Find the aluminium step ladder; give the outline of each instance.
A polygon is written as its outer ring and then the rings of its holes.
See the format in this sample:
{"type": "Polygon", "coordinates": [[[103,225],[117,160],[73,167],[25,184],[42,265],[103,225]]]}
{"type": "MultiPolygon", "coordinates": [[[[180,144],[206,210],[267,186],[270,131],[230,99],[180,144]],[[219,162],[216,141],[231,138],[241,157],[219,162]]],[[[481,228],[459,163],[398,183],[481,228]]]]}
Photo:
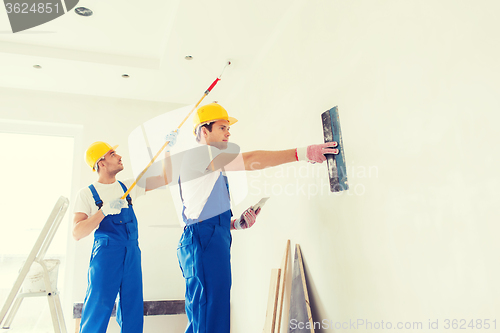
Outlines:
{"type": "Polygon", "coordinates": [[[57,272],[60,260],[44,259],[47,250],[69,206],[69,201],[66,197],[61,196],[56,203],[36,242],[22,267],[16,280],[0,312],[0,323],[2,328],[7,329],[9,328],[21,304],[22,300],[27,297],[47,296],[54,329],[56,333],[67,333],[58,291],[57,288],[57,272]],[[29,286],[29,282],[35,280],[40,277],[42,277],[38,287],[29,286]],[[37,267],[39,272],[37,276],[32,275],[36,270],[37,267]],[[32,264],[35,269],[30,271],[32,264]]]}

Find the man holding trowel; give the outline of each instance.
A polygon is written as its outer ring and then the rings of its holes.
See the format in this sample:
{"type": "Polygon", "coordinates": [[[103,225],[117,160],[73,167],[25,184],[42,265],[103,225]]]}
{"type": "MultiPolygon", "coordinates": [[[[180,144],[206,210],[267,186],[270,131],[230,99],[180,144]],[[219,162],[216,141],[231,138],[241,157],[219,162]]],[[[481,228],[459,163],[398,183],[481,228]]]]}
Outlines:
{"type": "Polygon", "coordinates": [[[230,302],[231,272],[230,257],[231,235],[230,230],[240,230],[252,227],[260,210],[255,211],[251,208],[244,211],[239,219],[231,219],[229,186],[224,171],[257,170],[297,161],[307,161],[313,163],[321,163],[326,160],[324,154],[338,154],[338,149],[331,149],[337,146],[337,142],[332,142],[300,148],[280,151],[255,151],[239,153],[235,145],[229,144],[230,126],[237,122],[236,118],[229,117],[226,110],[216,102],[198,108],[194,118],[194,132],[197,141],[201,146],[190,151],[183,159],[179,180],[180,193],[183,204],[183,218],[186,225],[178,246],[177,253],[180,265],[186,284],[186,313],[188,317],[187,333],[230,333],[230,302]]]}
{"type": "MultiPolygon", "coordinates": [[[[138,244],[138,231],[137,220],[131,202],[148,191],[170,183],[169,171],[154,177],[149,177],[142,186],[135,186],[125,199],[120,199],[135,182],[131,179],[123,182],[116,179],[116,175],[124,169],[120,156],[115,150],[117,146],[113,147],[104,142],[98,141],[89,146],[86,152],[86,162],[98,175],[98,180],[89,186],[80,190],[75,202],[73,230],[73,237],[78,240],[87,236],[94,231],[94,241],[88,273],[88,287],[81,315],[80,333],[105,333],[117,295],[119,295],[116,318],[122,333],[143,333],[143,302],[141,260],[141,254],[138,244]]],[[[170,147],[175,144],[177,133],[173,131],[167,138],[170,147]]],[[[169,155],[167,151],[166,161],[169,155]]]]}

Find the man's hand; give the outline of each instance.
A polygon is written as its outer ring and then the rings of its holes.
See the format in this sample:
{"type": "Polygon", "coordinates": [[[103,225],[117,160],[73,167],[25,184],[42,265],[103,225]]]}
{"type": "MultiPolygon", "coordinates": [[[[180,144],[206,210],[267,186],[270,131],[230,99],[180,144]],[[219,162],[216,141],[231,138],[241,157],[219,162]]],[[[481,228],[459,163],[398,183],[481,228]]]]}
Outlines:
{"type": "Polygon", "coordinates": [[[260,212],[261,208],[258,208],[256,212],[253,211],[252,207],[251,207],[246,210],[243,213],[239,219],[236,219],[232,221],[232,228],[230,229],[236,230],[240,230],[247,229],[251,227],[255,224],[257,216],[260,212]]]}
{"type": "Polygon", "coordinates": [[[128,206],[128,204],[126,200],[118,198],[118,199],[112,201],[108,203],[104,204],[101,210],[104,216],[120,214],[121,210],[126,207],[128,206]]]}
{"type": "Polygon", "coordinates": [[[338,154],[340,150],[336,149],[332,149],[329,147],[336,147],[338,142],[328,142],[323,144],[311,145],[306,147],[298,148],[296,149],[297,157],[298,162],[304,160],[311,163],[320,163],[324,162],[327,158],[323,154],[338,154]]]}

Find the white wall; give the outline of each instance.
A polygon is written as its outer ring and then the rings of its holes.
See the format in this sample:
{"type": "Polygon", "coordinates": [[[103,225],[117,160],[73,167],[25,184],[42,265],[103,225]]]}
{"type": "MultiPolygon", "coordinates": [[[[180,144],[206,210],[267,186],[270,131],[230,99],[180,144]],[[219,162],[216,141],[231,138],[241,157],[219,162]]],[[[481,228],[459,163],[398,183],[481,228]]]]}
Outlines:
{"type": "MultiPolygon", "coordinates": [[[[267,55],[246,85],[251,90],[233,97],[227,106],[240,121],[233,126],[233,137],[246,149],[283,149],[322,141],[320,113],[339,104],[351,190],[339,196],[329,195],[323,185],[328,179],[311,171],[324,171],[324,166],[289,165],[303,171],[301,176],[274,174],[274,179],[262,175],[253,180],[270,191],[273,183],[275,193],[286,190],[286,185],[304,184],[306,189],[273,195],[264,209],[254,229],[233,237],[233,326],[235,332],[255,332],[262,329],[271,267],[279,267],[287,238],[301,245],[305,261],[314,319],[338,322],[361,319],[373,322],[421,322],[426,329],[430,320],[438,320],[442,331],[445,319],[495,319],[500,307],[498,281],[500,277],[497,236],[500,230],[498,224],[499,178],[496,170],[500,161],[498,150],[500,47],[498,40],[499,23],[495,16],[500,7],[497,1],[338,1],[330,5],[323,1],[312,1],[301,9],[301,25],[290,26],[267,55]],[[284,64],[296,61],[293,67],[284,64]]],[[[262,195],[256,194],[240,207],[250,205],[262,195]]]]}
{"type": "MultiPolygon", "coordinates": [[[[121,145],[116,149],[123,157],[125,170],[119,174],[119,179],[133,178],[129,160],[128,143],[128,136],[131,131],[148,119],[178,107],[174,104],[141,102],[94,97],[7,89],[0,89],[0,98],[2,102],[0,109],[0,119],[9,119],[83,125],[83,133],[75,150],[75,172],[72,185],[73,191],[70,201],[70,211],[71,219],[66,219],[67,223],[71,223],[73,202],[77,191],[96,180],[96,174],[92,172],[84,162],[84,152],[90,143],[100,140],[121,145]]],[[[151,192],[133,203],[139,222],[140,244],[142,252],[144,295],[145,300],[184,299],[184,283],[176,258],[176,245],[182,229],[152,227],[157,225],[178,224],[169,193],[163,189],[151,192]]],[[[73,330],[72,309],[73,302],[83,302],[87,284],[87,272],[92,244],[92,235],[77,242],[68,234],[69,240],[66,267],[66,284],[60,288],[64,303],[65,318],[69,329],[73,330]]],[[[186,322],[185,316],[163,317],[146,318],[145,329],[149,332],[161,332],[164,326],[177,327],[182,332],[186,322]]],[[[108,332],[119,332],[118,324],[113,319],[108,332]]],[[[45,163],[49,161],[35,161],[35,163],[45,163]]],[[[165,129],[166,134],[173,129],[165,129]]]]}

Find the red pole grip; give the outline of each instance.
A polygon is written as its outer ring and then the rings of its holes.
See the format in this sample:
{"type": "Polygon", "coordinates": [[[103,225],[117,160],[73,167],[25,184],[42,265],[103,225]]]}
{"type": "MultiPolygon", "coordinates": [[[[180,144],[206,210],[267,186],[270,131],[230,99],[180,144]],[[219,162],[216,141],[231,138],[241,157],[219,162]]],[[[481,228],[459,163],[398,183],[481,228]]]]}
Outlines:
{"type": "Polygon", "coordinates": [[[209,88],[207,89],[205,93],[207,95],[210,91],[211,93],[211,91],[220,80],[220,78],[216,78],[209,88]]]}

